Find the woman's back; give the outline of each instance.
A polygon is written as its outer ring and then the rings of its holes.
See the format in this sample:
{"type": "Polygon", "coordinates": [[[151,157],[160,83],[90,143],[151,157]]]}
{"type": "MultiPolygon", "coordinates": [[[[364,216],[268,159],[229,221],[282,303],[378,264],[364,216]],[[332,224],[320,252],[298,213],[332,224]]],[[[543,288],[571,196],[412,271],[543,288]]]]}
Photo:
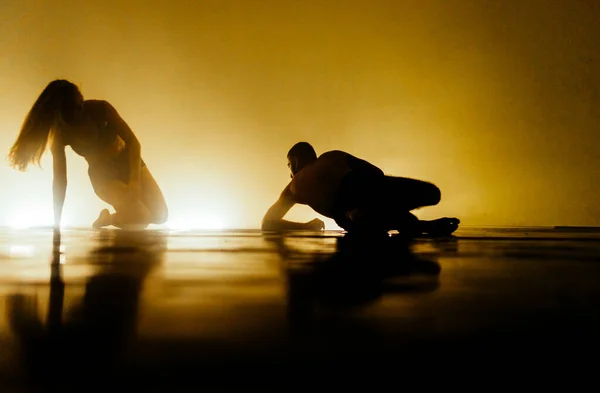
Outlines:
{"type": "Polygon", "coordinates": [[[114,154],[118,152],[118,143],[120,139],[115,125],[110,123],[107,116],[107,105],[106,101],[98,100],[87,100],[84,102],[83,115],[83,120],[81,126],[75,127],[66,126],[61,129],[61,134],[64,144],[70,146],[75,153],[87,159],[93,158],[108,153],[114,154]]]}

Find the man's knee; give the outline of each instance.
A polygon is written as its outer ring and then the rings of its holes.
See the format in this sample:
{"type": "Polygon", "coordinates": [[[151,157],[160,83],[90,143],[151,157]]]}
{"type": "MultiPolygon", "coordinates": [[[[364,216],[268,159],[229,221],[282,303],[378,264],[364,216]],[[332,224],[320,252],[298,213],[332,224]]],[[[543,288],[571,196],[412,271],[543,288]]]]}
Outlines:
{"type": "Polygon", "coordinates": [[[429,183],[427,189],[425,196],[425,204],[429,206],[437,205],[440,202],[441,198],[441,191],[438,187],[433,184],[429,183]]]}

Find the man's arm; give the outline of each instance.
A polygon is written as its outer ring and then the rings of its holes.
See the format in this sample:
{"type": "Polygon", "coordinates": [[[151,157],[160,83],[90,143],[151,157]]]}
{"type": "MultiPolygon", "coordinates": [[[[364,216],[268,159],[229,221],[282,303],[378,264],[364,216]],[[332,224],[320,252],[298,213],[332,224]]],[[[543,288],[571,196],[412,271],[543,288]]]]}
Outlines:
{"type": "Polygon", "coordinates": [[[266,231],[303,230],[320,230],[324,228],[323,221],[316,219],[306,223],[301,223],[282,220],[285,215],[296,203],[290,190],[288,185],[281,194],[279,198],[267,211],[262,221],[261,230],[266,231]]]}

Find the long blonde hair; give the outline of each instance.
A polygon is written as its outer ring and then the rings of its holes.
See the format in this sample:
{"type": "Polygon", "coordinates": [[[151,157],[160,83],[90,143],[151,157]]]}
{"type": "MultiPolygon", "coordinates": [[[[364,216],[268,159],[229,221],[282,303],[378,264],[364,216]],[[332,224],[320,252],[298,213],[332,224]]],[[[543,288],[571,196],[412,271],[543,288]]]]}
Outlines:
{"type": "Polygon", "coordinates": [[[59,79],[49,83],[39,96],[26,116],[22,125],[20,132],[9,153],[9,161],[12,167],[24,172],[31,163],[41,166],[41,159],[46,150],[51,134],[56,131],[60,120],[73,104],[75,95],[80,91],[76,85],[66,80],[59,79]]]}

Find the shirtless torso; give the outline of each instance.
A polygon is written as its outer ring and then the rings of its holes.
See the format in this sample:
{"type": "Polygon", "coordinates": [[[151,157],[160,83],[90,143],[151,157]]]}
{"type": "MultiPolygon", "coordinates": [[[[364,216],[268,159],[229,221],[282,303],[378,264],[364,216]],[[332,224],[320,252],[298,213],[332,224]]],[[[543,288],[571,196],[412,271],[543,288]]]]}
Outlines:
{"type": "Polygon", "coordinates": [[[120,153],[125,147],[125,143],[119,135],[117,128],[113,121],[109,117],[109,105],[106,101],[96,100],[86,100],[83,107],[82,120],[76,127],[64,126],[60,129],[63,145],[71,147],[74,152],[84,158],[89,162],[93,162],[113,157],[120,153]]]}
{"type": "Polygon", "coordinates": [[[327,217],[333,218],[335,214],[336,202],[339,197],[339,191],[343,180],[349,173],[358,171],[372,174],[376,176],[384,176],[383,172],[378,168],[373,165],[346,152],[336,150],[324,153],[317,158],[314,162],[304,168],[295,175],[286,189],[290,197],[295,203],[307,205],[320,214],[327,217]]]}

